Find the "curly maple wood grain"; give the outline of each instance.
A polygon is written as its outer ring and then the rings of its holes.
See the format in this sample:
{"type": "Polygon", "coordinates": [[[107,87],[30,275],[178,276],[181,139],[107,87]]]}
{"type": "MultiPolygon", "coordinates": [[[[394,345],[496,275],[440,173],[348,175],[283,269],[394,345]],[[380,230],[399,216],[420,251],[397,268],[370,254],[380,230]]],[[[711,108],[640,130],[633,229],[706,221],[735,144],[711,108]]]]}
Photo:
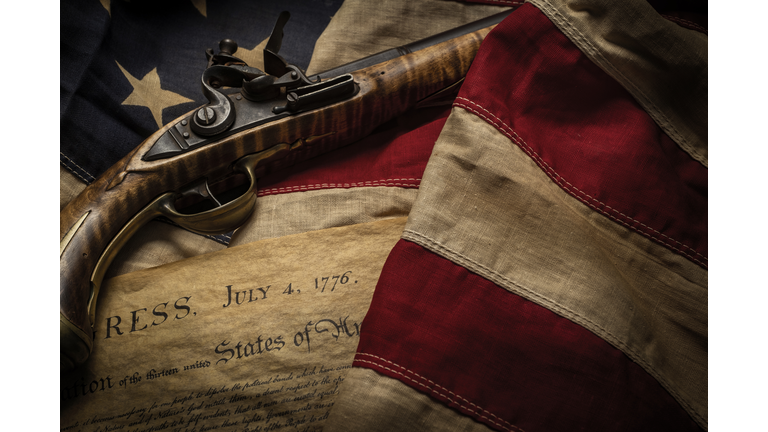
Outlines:
{"type": "Polygon", "coordinates": [[[268,171],[280,169],[351,143],[366,136],[376,127],[414,107],[418,102],[463,78],[466,74],[482,40],[491,27],[352,73],[360,88],[359,93],[350,99],[316,110],[285,118],[235,134],[196,150],[167,159],[148,162],[141,159],[159,137],[181,118],[168,124],[150,137],[96,180],[62,210],[60,216],[60,239],[64,237],[83,215],[88,214],[62,252],[60,258],[60,306],[62,333],[61,369],[68,369],[86,360],[92,345],[92,327],[87,308],[91,290],[91,278],[98,260],[111,240],[130,219],[159,195],[175,190],[203,177],[215,177],[226,172],[232,163],[245,155],[260,151],[280,143],[293,143],[304,140],[302,145],[284,158],[269,164],[268,171]]]}

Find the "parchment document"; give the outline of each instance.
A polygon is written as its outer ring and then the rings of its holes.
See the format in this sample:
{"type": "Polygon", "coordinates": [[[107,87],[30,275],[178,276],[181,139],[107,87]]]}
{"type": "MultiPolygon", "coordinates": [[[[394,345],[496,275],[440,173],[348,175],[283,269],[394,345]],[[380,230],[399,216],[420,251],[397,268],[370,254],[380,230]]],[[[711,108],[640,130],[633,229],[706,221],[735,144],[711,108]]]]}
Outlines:
{"type": "Polygon", "coordinates": [[[87,364],[60,378],[61,431],[177,431],[181,432],[224,431],[321,430],[353,360],[361,326],[386,257],[402,234],[406,217],[265,240],[110,279],[101,290],[96,317],[94,348],[87,364]]]}

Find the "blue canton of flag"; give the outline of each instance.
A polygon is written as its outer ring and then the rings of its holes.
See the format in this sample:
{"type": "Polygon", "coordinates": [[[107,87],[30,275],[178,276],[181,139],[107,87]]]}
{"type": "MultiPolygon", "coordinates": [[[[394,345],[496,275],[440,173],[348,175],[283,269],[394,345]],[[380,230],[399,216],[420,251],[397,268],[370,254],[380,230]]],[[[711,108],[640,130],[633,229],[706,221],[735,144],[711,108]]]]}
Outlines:
{"type": "Polygon", "coordinates": [[[240,46],[235,55],[254,67],[262,68],[262,51],[281,10],[288,10],[292,15],[287,24],[280,55],[303,69],[308,66],[315,42],[341,4],[341,0],[289,2],[270,2],[185,0],[156,2],[145,1],[82,0],[61,3],[60,160],[61,164],[86,183],[90,183],[164,124],[207,102],[201,92],[200,78],[206,66],[205,48],[217,50],[220,39],[231,38],[240,46]]]}

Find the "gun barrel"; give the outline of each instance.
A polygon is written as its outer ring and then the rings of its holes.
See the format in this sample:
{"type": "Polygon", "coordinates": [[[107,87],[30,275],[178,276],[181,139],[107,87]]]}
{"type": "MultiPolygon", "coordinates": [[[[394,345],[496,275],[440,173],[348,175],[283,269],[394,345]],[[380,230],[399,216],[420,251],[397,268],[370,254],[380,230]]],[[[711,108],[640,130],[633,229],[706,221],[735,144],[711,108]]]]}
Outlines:
{"type": "MultiPolygon", "coordinates": [[[[263,170],[274,171],[352,143],[368,135],[376,127],[416,106],[421,100],[460,81],[466,74],[483,39],[491,28],[486,27],[440,42],[435,39],[427,42],[417,51],[352,71],[351,75],[361,89],[353,97],[324,107],[281,118],[269,123],[235,133],[191,151],[160,160],[146,160],[142,158],[157,140],[182,118],[163,127],[101,176],[63,209],[60,215],[61,252],[60,259],[60,292],[61,370],[71,369],[88,358],[93,343],[91,319],[88,312],[88,304],[95,304],[100,278],[95,271],[97,264],[111,243],[130,220],[160,196],[206,177],[222,176],[239,158],[283,144],[289,144],[292,150],[284,157],[269,163],[263,170]]],[[[504,16],[495,16],[496,23],[504,16]]],[[[367,63],[354,62],[358,67],[367,63]]]]}
{"type": "Polygon", "coordinates": [[[418,51],[458,37],[484,29],[495,25],[499,23],[510,14],[514,10],[511,9],[506,11],[463,25],[406,45],[386,50],[314,75],[309,78],[314,79],[318,78],[325,79],[349,73],[391,60],[400,56],[418,51]]]}

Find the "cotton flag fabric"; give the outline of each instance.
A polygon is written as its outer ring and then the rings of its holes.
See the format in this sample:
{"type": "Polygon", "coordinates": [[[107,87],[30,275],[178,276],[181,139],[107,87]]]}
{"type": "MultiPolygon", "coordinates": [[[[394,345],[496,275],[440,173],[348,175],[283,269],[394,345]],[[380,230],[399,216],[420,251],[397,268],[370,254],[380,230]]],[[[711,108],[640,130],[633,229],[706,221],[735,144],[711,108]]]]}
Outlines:
{"type": "MultiPolygon", "coordinates": [[[[522,5],[486,38],[433,150],[403,236],[388,258],[365,320],[353,369],[327,430],[471,430],[488,428],[511,431],[556,430],[697,430],[707,425],[707,192],[706,141],[697,141],[696,123],[664,126],[693,131],[686,148],[673,140],[627,89],[583,53],[544,11],[558,18],[557,5],[522,5]]],[[[665,49],[698,54],[706,78],[706,47],[696,34],[665,49]]],[[[638,88],[649,88],[648,104],[662,104],[666,95],[652,89],[652,77],[636,76],[638,88]]],[[[639,14],[650,7],[640,5],[626,8],[639,14]]],[[[675,110],[661,106],[655,117],[675,110]]],[[[646,41],[625,44],[627,52],[646,41]]]]}
{"type": "MultiPolygon", "coordinates": [[[[276,2],[228,1],[214,4],[205,0],[152,2],[98,1],[78,0],[61,4],[61,29],[60,118],[61,125],[60,164],[82,181],[89,183],[133,149],[145,138],[168,122],[207,102],[201,93],[200,77],[207,64],[205,49],[219,50],[218,42],[229,37],[239,44],[236,55],[255,67],[263,69],[262,51],[280,13],[286,7],[276,2]]],[[[313,3],[297,2],[290,7],[292,16],[285,28],[285,36],[280,53],[302,68],[306,68],[311,57],[313,45],[341,4],[340,0],[313,3]]]]}
{"type": "MultiPolygon", "coordinates": [[[[376,3],[349,0],[344,2],[304,2],[295,15],[303,24],[324,13],[321,27],[305,28],[306,40],[285,45],[287,59],[299,58],[314,73],[511,8],[516,9],[487,36],[456,99],[448,105],[422,109],[384,125],[359,143],[260,179],[255,215],[235,233],[210,239],[164,223],[151,222],[126,247],[109,271],[116,275],[258,240],[408,215],[404,235],[388,256],[361,330],[355,360],[324,430],[361,431],[419,430],[584,431],[704,430],[708,429],[707,350],[708,229],[707,208],[707,38],[705,24],[660,2],[628,1],[507,1],[465,2],[384,0],[376,3]],[[311,58],[299,46],[315,45],[311,58]]],[[[176,11],[151,11],[141,2],[88,3],[91,29],[75,61],[62,68],[62,191],[87,182],[136,145],[158,125],[152,107],[131,105],[130,95],[152,71],[151,59],[190,58],[193,49],[173,50],[146,43],[143,50],[122,54],[114,47],[133,46],[113,32],[121,25],[147,34],[160,16],[198,21],[205,29],[244,29],[243,17],[215,3],[179,2],[176,11]],[[96,129],[86,123],[100,103],[96,129]]],[[[161,124],[205,102],[198,93],[202,52],[195,52],[201,59],[194,75],[191,64],[170,75],[171,65],[157,68],[161,89],[180,95],[177,104],[160,109],[161,124]],[[166,86],[172,75],[192,83],[166,86]]],[[[249,30],[248,50],[268,37],[274,18],[265,18],[249,30]]],[[[288,4],[265,8],[262,15],[290,8],[288,4]]],[[[69,4],[61,14],[77,12],[69,4]]]]}

